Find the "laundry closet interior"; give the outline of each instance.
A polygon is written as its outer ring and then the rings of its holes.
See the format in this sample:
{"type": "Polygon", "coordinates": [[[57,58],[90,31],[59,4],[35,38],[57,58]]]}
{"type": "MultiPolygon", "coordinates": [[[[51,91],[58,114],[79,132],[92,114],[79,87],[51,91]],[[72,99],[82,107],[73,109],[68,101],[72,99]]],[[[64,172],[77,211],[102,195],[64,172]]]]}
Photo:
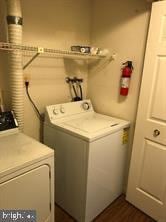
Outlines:
{"type": "MultiPolygon", "coordinates": [[[[102,115],[100,125],[104,138],[108,135],[105,123],[108,117],[116,119],[110,119],[109,127],[121,127],[122,132],[117,139],[125,148],[125,160],[111,156],[111,152],[107,155],[108,165],[115,160],[124,162],[123,166],[119,161],[109,173],[115,172],[115,177],[123,177],[122,182],[122,192],[128,201],[150,217],[159,222],[166,222],[166,175],[166,124],[166,104],[164,100],[164,86],[166,79],[164,72],[166,65],[165,59],[166,29],[166,1],[136,0],[47,0],[0,0],[0,114],[6,111],[12,110],[17,120],[19,131],[53,149],[55,162],[50,164],[50,169],[55,171],[55,177],[60,174],[59,178],[65,183],[62,178],[66,172],[72,173],[66,170],[56,174],[56,146],[60,147],[65,140],[72,144],[71,140],[65,133],[69,130],[75,139],[74,133],[82,135],[77,138],[82,143],[73,142],[73,146],[78,143],[82,147],[86,146],[88,151],[85,151],[88,159],[91,155],[91,144],[98,139],[98,125],[94,125],[93,131],[89,126],[91,123],[89,118],[74,122],[74,118],[60,126],[61,117],[69,118],[66,113],[69,109],[69,115],[87,115],[85,111],[102,115]],[[56,123],[55,138],[52,129],[55,122],[56,123]],[[78,128],[85,126],[83,134],[78,128]],[[66,128],[61,135],[61,128],[66,128]],[[56,140],[54,146],[52,137],[56,140]],[[123,173],[119,171],[122,166],[123,173]],[[75,126],[75,130],[70,129],[75,126]]],[[[83,209],[76,215],[74,207],[69,209],[67,200],[58,199],[58,205],[79,222],[90,222],[110,204],[99,210],[100,204],[94,209],[94,213],[85,213],[93,204],[87,193],[92,191],[88,187],[91,179],[88,179],[93,171],[88,170],[92,163],[85,159],[79,159],[88,163],[82,172],[87,169],[87,178],[82,182],[88,185],[84,187],[86,195],[80,197],[86,201],[90,199],[89,204],[82,202],[83,209]]],[[[96,159],[105,151],[101,144],[100,150],[101,154],[95,154],[96,159]]],[[[64,161],[73,161],[72,158],[67,160],[67,154],[60,164],[65,165],[64,161]]],[[[99,169],[96,162],[91,168],[96,168],[95,175],[99,169]]],[[[44,215],[39,222],[47,221],[44,215]]],[[[63,153],[57,154],[57,158],[61,155],[65,155],[65,147],[63,153]]],[[[54,218],[52,215],[48,221],[53,222],[54,218]]],[[[103,189],[107,190],[107,185],[103,183],[103,189]]],[[[0,177],[0,184],[6,181],[0,177]]],[[[112,183],[117,185],[113,176],[112,183]]],[[[0,150],[1,146],[1,130],[0,132],[0,150]]],[[[51,184],[52,195],[54,196],[53,188],[51,184]]],[[[94,116],[93,123],[98,116],[94,116]]],[[[118,132],[117,128],[111,132],[118,132]]],[[[51,198],[51,204],[55,201],[51,198]]],[[[61,187],[60,181],[57,186],[61,187]]],[[[66,190],[60,191],[65,194],[66,190]]]]}

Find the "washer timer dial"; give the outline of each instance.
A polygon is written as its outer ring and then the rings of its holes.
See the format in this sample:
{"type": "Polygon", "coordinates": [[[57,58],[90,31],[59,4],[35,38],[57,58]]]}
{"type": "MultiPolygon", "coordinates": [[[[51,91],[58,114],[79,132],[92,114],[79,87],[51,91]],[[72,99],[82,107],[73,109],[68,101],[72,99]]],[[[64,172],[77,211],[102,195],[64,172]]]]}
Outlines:
{"type": "Polygon", "coordinates": [[[90,108],[90,103],[86,102],[82,103],[82,106],[84,110],[89,110],[90,108]]]}

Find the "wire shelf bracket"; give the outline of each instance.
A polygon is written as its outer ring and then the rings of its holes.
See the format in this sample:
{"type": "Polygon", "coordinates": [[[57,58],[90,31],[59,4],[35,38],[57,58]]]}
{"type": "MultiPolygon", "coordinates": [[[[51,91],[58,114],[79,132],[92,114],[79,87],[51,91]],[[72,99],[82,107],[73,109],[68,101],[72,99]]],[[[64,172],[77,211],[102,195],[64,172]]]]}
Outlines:
{"type": "Polygon", "coordinates": [[[42,53],[44,53],[44,48],[40,47],[38,47],[38,51],[27,63],[23,66],[23,70],[25,70],[37,57],[42,53]]]}

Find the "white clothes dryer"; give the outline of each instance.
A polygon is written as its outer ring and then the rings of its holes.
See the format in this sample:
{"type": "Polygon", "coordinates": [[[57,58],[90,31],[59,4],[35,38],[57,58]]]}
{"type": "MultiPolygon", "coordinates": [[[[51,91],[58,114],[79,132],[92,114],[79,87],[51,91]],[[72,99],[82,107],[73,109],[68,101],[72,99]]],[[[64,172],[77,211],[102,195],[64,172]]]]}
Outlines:
{"type": "MultiPolygon", "coordinates": [[[[0,131],[0,209],[11,210],[35,210],[37,216],[36,221],[41,222],[54,222],[54,151],[46,146],[29,137],[22,133],[16,128],[10,127],[14,129],[12,129],[0,131]]],[[[6,127],[4,120],[4,118],[0,118],[1,129],[6,127]]]]}
{"type": "Polygon", "coordinates": [[[56,186],[55,190],[56,196],[56,202],[66,211],[78,221],[83,222],[87,222],[91,221],[99,214],[114,200],[123,192],[124,172],[126,163],[127,143],[127,134],[129,126],[129,122],[119,119],[99,114],[94,111],[92,104],[90,100],[86,100],[82,101],[53,105],[46,107],[46,111],[44,129],[44,143],[56,150],[56,168],[55,172],[56,177],[55,182],[56,186]]]}

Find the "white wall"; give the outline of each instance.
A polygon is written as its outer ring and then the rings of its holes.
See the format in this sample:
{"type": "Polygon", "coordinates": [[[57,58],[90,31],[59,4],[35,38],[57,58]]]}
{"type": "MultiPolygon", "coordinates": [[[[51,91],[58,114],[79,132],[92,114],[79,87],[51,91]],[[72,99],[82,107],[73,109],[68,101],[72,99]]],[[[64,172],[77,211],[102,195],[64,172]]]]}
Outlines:
{"type": "Polygon", "coordinates": [[[106,114],[119,117],[131,121],[130,145],[129,152],[129,159],[130,157],[132,140],[138,101],[139,91],[141,80],[144,56],[147,33],[149,20],[150,4],[143,0],[125,0],[127,1],[120,0],[116,1],[112,0],[93,0],[93,12],[91,36],[92,45],[109,49],[111,53],[116,53],[117,57],[115,61],[103,64],[99,64],[93,67],[89,74],[88,85],[88,95],[92,100],[97,111],[106,114]],[[131,80],[129,95],[126,97],[119,96],[119,88],[122,64],[128,60],[132,60],[133,62],[134,68],[131,80]]]}

